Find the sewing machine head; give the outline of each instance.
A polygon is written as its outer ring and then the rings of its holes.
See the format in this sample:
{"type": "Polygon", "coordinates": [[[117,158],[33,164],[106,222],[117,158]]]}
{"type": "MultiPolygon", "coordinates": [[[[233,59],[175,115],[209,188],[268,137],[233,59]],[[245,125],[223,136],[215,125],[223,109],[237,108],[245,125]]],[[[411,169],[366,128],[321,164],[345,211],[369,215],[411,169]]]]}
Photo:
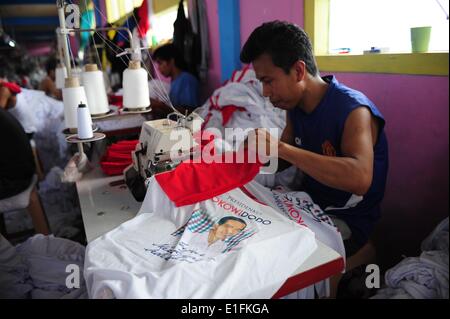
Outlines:
{"type": "Polygon", "coordinates": [[[133,164],[124,173],[126,182],[128,186],[137,200],[143,200],[143,196],[145,196],[144,189],[136,190],[136,188],[141,188],[142,185],[136,186],[136,180],[145,181],[145,179],[155,174],[174,169],[181,162],[194,156],[198,146],[193,137],[195,133],[200,132],[201,126],[203,121],[201,117],[194,112],[187,116],[182,116],[176,113],[172,113],[165,119],[149,121],[143,123],[138,144],[135,150],[132,154],[133,164]],[[173,115],[176,115],[176,121],[172,120],[173,115]]]}

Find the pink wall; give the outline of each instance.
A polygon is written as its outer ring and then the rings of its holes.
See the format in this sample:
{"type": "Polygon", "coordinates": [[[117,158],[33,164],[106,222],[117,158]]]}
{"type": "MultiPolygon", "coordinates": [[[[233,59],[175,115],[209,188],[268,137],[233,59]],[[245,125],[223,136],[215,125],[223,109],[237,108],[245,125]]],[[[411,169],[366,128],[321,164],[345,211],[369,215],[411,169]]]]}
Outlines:
{"type": "MultiPolygon", "coordinates": [[[[449,143],[449,117],[448,77],[349,73],[336,74],[339,81],[365,93],[379,108],[386,118],[387,124],[386,130],[390,149],[390,166],[386,194],[383,204],[382,219],[378,225],[374,235],[380,265],[384,268],[389,267],[400,261],[401,255],[414,256],[418,254],[420,243],[438,223],[448,215],[449,211],[448,193],[449,189],[448,149],[449,143]]],[[[292,21],[303,27],[303,0],[241,0],[240,6],[241,22],[241,46],[245,42],[252,30],[263,22],[276,19],[292,21]]],[[[220,54],[217,21],[218,21],[216,0],[207,0],[212,52],[212,58],[209,87],[214,88],[220,80],[220,54]]]]}
{"type": "Polygon", "coordinates": [[[386,193],[383,203],[382,217],[374,235],[375,242],[378,248],[379,260],[382,266],[391,266],[400,260],[401,255],[416,256],[419,252],[420,243],[438,223],[448,215],[449,202],[448,197],[449,185],[448,181],[449,143],[449,104],[448,77],[401,75],[373,74],[341,73],[336,75],[339,81],[366,94],[379,108],[386,120],[386,130],[389,146],[389,159],[390,165],[386,193]]]}
{"type": "Polygon", "coordinates": [[[240,21],[241,25],[241,45],[242,47],[253,30],[265,22],[273,20],[284,20],[295,23],[303,27],[303,1],[295,0],[240,0],[240,13],[241,17],[240,21]]]}
{"type": "Polygon", "coordinates": [[[220,86],[221,78],[221,68],[220,51],[219,34],[218,13],[218,9],[217,0],[209,0],[204,2],[206,2],[208,24],[209,40],[210,46],[209,69],[207,82],[204,86],[202,94],[203,99],[201,100],[205,100],[210,96],[214,90],[220,86]]]}
{"type": "MultiPolygon", "coordinates": [[[[277,19],[287,20],[303,26],[303,2],[298,0],[280,0],[276,1],[270,0],[241,0],[240,4],[241,26],[241,46],[243,45],[254,28],[266,21],[277,19]]],[[[217,0],[206,0],[209,32],[210,50],[210,58],[208,80],[203,90],[203,96],[208,97],[221,83],[220,46],[218,18],[218,9],[217,0]]]]}

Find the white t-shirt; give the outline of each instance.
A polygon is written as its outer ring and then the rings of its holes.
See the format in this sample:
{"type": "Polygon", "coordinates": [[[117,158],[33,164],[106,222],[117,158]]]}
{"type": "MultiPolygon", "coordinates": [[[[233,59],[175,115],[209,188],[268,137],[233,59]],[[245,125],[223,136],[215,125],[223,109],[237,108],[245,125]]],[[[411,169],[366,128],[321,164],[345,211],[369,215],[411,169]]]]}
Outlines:
{"type": "Polygon", "coordinates": [[[87,245],[84,271],[90,297],[95,298],[109,297],[128,298],[270,298],[308,257],[313,253],[317,246],[313,232],[306,227],[292,221],[269,206],[264,205],[249,197],[238,188],[216,197],[191,205],[176,207],[161,188],[156,179],[151,177],[146,196],[140,211],[136,217],[87,245]],[[214,244],[209,246],[200,243],[208,241],[209,231],[221,225],[228,225],[215,233],[219,238],[214,244]]]}
{"type": "Polygon", "coordinates": [[[341,234],[330,217],[317,205],[313,202],[311,198],[307,193],[298,191],[284,192],[275,190],[271,190],[254,181],[244,186],[254,196],[284,214],[292,220],[299,224],[306,226],[314,232],[317,239],[337,252],[345,259],[346,258],[345,249],[341,234]]]}

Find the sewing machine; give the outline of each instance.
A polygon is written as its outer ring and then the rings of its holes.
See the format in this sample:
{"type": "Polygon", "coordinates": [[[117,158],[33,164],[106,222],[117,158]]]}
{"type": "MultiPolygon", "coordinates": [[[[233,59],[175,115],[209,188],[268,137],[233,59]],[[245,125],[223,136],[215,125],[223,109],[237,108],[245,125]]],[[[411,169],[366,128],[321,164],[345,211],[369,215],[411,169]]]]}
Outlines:
{"type": "Polygon", "coordinates": [[[136,200],[143,201],[146,192],[145,179],[159,173],[173,169],[184,160],[194,157],[198,149],[197,144],[194,140],[193,135],[200,131],[203,120],[200,116],[195,113],[185,116],[176,113],[170,113],[166,119],[143,122],[138,144],[132,155],[133,164],[128,167],[124,172],[124,176],[126,183],[136,200]],[[170,119],[176,115],[176,121],[170,119]]]}

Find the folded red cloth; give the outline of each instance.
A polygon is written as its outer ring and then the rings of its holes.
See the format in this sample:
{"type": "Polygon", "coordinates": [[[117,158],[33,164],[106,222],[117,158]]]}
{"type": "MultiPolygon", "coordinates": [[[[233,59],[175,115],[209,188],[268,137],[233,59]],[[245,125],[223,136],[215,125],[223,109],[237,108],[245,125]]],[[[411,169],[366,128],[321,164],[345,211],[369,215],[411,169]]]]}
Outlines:
{"type": "Polygon", "coordinates": [[[132,163],[123,163],[109,162],[105,162],[105,161],[101,163],[101,166],[104,173],[111,176],[116,175],[120,175],[122,174],[124,169],[132,163]]]}
{"type": "Polygon", "coordinates": [[[107,149],[109,150],[121,153],[128,153],[132,152],[135,148],[135,144],[133,145],[113,145],[109,148],[107,149]]]}
{"type": "Polygon", "coordinates": [[[113,150],[108,150],[106,153],[106,157],[108,161],[115,162],[131,162],[132,159],[131,152],[125,153],[117,152],[113,150]]]}
{"type": "Polygon", "coordinates": [[[120,108],[124,107],[123,106],[123,96],[121,95],[109,95],[109,103],[112,105],[118,106],[120,108]]]}
{"type": "Polygon", "coordinates": [[[134,151],[136,144],[140,141],[136,140],[132,140],[130,141],[120,141],[108,147],[100,162],[101,167],[104,173],[108,175],[118,175],[122,174],[124,169],[132,163],[132,157],[131,152],[134,151]]]}
{"type": "MultiPolygon", "coordinates": [[[[243,163],[223,163],[218,162],[206,163],[205,162],[197,163],[186,161],[182,163],[174,170],[158,174],[155,177],[162,189],[177,207],[196,203],[225,193],[235,188],[243,186],[252,180],[259,172],[262,163],[249,163],[246,155],[243,163]]],[[[236,158],[237,153],[228,153],[236,158]]],[[[226,155],[222,154],[222,158],[227,158],[226,155]]]]}

